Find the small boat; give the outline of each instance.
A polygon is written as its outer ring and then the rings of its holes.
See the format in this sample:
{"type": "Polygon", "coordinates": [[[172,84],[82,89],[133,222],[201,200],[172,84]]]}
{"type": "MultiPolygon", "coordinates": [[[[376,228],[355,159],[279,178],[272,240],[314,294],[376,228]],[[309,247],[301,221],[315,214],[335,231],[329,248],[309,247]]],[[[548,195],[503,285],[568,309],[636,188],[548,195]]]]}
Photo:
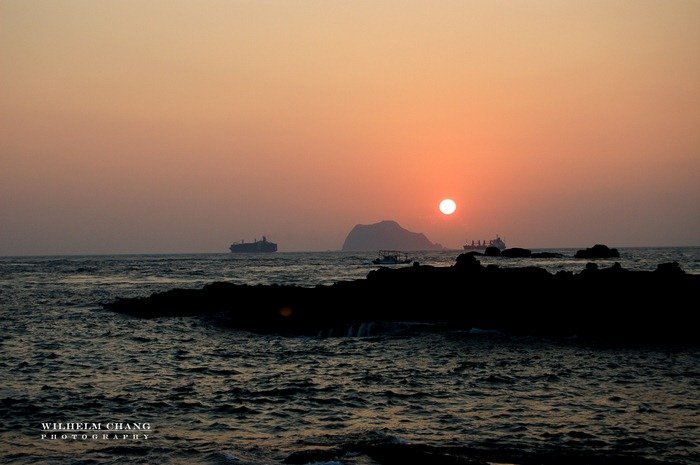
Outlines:
{"type": "Polygon", "coordinates": [[[496,238],[487,242],[486,240],[482,241],[471,241],[471,244],[465,244],[463,247],[464,250],[471,251],[475,251],[484,250],[489,247],[495,247],[502,251],[507,248],[505,243],[498,235],[496,238]]]}
{"type": "Polygon", "coordinates": [[[373,264],[383,265],[409,264],[411,260],[406,253],[395,251],[379,251],[379,257],[373,260],[373,264]]]}

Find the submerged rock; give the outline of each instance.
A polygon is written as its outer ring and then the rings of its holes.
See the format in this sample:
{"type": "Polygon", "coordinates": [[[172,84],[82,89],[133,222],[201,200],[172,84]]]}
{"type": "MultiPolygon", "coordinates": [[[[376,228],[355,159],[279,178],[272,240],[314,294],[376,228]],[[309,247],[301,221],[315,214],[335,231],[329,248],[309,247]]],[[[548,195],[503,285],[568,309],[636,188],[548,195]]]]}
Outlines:
{"type": "Polygon", "coordinates": [[[484,254],[480,252],[476,251],[468,251],[470,252],[465,252],[466,255],[477,256],[483,256],[484,254]]]}
{"type": "Polygon", "coordinates": [[[560,253],[550,252],[536,252],[531,254],[531,258],[560,258],[564,257],[564,255],[560,253]]]}

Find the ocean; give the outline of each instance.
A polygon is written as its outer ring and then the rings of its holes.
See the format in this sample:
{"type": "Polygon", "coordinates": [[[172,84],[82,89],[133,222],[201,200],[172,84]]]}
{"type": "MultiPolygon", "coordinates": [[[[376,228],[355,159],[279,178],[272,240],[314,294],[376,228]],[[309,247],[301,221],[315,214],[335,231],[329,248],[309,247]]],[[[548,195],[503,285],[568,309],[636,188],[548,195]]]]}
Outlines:
{"type": "MultiPolygon", "coordinates": [[[[282,463],[373,464],[404,463],[409,457],[426,463],[607,464],[700,464],[700,352],[697,347],[654,347],[596,346],[575,341],[511,336],[487,331],[433,331],[405,321],[379,333],[365,331],[366,337],[287,337],[257,334],[220,327],[200,318],[168,318],[142,320],[104,310],[100,305],[119,297],[143,296],[177,287],[195,289],[213,281],[309,286],[365,277],[376,254],[326,252],[322,253],[281,253],[257,256],[228,254],[0,257],[0,419],[0,455],[3,463],[146,463],[275,464],[282,463]]],[[[686,272],[700,274],[700,248],[621,248],[621,259],[598,261],[600,267],[618,261],[627,269],[652,270],[661,262],[677,261],[686,272]]],[[[540,265],[551,271],[584,269],[585,259],[509,259],[480,257],[482,262],[510,266],[540,265]]],[[[413,253],[420,264],[452,265],[459,252],[413,253]]],[[[573,250],[554,250],[573,257],[573,250]]]]}

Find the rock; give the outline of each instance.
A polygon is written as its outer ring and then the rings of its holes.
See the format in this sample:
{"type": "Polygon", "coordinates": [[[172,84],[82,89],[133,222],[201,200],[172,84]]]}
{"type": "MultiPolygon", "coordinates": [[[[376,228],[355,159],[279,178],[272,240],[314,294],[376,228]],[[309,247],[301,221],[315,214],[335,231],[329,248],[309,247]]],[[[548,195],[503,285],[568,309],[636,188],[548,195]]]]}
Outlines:
{"type": "Polygon", "coordinates": [[[675,274],[681,275],[686,273],[680,268],[678,262],[674,262],[664,263],[658,265],[654,273],[675,274]]]}
{"type": "Polygon", "coordinates": [[[585,267],[585,269],[581,272],[581,276],[592,277],[597,277],[601,276],[600,273],[602,271],[599,267],[597,263],[593,262],[588,262],[585,267]]]}
{"type": "Polygon", "coordinates": [[[479,256],[483,256],[484,254],[480,252],[476,251],[472,251],[468,252],[465,252],[466,255],[479,256]]]}
{"type": "Polygon", "coordinates": [[[485,248],[484,255],[487,256],[500,256],[501,252],[499,248],[492,246],[485,248]]]}
{"type": "Polygon", "coordinates": [[[531,258],[560,258],[564,257],[564,255],[559,253],[549,252],[537,252],[531,254],[531,258]]]}
{"type": "Polygon", "coordinates": [[[211,283],[200,289],[179,289],[155,293],[148,297],[120,298],[103,306],[113,311],[142,318],[173,317],[201,317],[212,324],[256,332],[295,335],[347,337],[367,332],[357,327],[365,323],[391,328],[395,322],[428,322],[427,330],[466,330],[478,328],[519,335],[575,337],[610,343],[686,343],[698,345],[694,312],[688,312],[688,304],[700,294],[700,275],[683,273],[676,263],[661,264],[656,271],[627,271],[617,264],[601,269],[591,261],[581,273],[561,272],[553,274],[542,268],[483,266],[475,256],[466,253],[459,256],[454,266],[446,267],[423,265],[395,268],[380,268],[369,272],[367,278],[308,288],[291,285],[250,285],[227,283],[211,283]]]}
{"type": "Polygon", "coordinates": [[[596,259],[619,258],[619,253],[617,249],[613,248],[609,248],[608,246],[601,244],[596,244],[591,248],[587,248],[584,250],[578,250],[575,255],[575,258],[592,259],[596,259]]]}
{"type": "Polygon", "coordinates": [[[527,249],[519,248],[511,248],[501,251],[500,255],[504,257],[511,258],[527,258],[531,256],[531,250],[527,249]]]}
{"type": "Polygon", "coordinates": [[[613,265],[608,268],[604,268],[600,271],[611,273],[610,272],[614,273],[617,272],[629,272],[629,270],[622,268],[621,264],[619,262],[615,262],[613,265]]]}
{"type": "Polygon", "coordinates": [[[433,243],[423,234],[409,231],[400,226],[396,221],[386,220],[374,224],[366,225],[356,225],[350,232],[346,238],[342,247],[342,251],[367,251],[390,250],[410,251],[427,250],[443,250],[444,248],[439,244],[433,243]]]}
{"type": "Polygon", "coordinates": [[[463,253],[458,256],[456,260],[455,269],[462,271],[477,271],[481,268],[480,261],[476,259],[474,255],[470,253],[463,253]]]}

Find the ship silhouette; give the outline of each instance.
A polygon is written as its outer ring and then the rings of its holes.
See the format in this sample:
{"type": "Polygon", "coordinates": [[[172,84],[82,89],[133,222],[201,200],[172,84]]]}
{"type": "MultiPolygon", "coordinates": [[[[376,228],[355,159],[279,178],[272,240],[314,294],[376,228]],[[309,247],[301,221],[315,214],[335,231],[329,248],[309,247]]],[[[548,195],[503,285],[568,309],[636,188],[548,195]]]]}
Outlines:
{"type": "Polygon", "coordinates": [[[507,248],[504,241],[498,235],[496,238],[487,242],[486,240],[482,241],[476,241],[472,240],[470,244],[465,244],[463,247],[464,250],[469,251],[475,251],[484,250],[489,247],[496,247],[501,251],[507,248]]]}
{"type": "Polygon", "coordinates": [[[267,240],[266,236],[263,236],[261,241],[256,240],[255,238],[254,242],[248,242],[242,241],[239,243],[234,243],[230,245],[230,249],[231,253],[271,253],[277,251],[277,244],[267,240]]]}

